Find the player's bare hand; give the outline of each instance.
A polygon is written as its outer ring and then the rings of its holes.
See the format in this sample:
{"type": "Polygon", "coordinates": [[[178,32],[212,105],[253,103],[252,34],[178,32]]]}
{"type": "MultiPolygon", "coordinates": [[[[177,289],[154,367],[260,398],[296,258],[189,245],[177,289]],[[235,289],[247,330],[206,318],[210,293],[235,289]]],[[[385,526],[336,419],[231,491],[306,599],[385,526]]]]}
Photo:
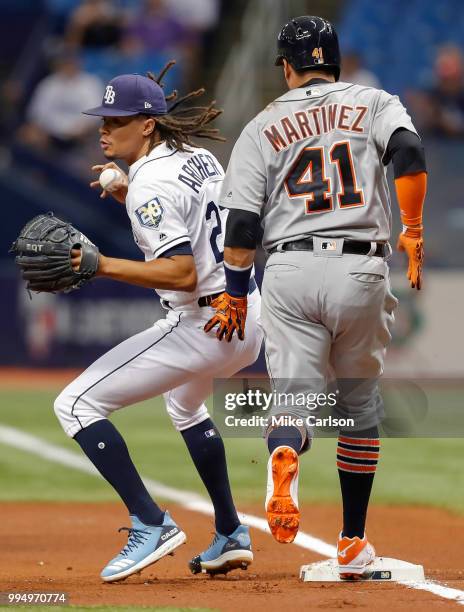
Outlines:
{"type": "MultiPolygon", "coordinates": [[[[103,189],[100,195],[101,198],[106,198],[109,194],[120,203],[125,204],[128,187],[128,179],[127,175],[118,165],[113,162],[111,162],[104,164],[100,164],[92,166],[92,170],[100,175],[105,169],[115,169],[121,174],[120,186],[116,189],[111,191],[103,189]]],[[[89,187],[93,188],[102,189],[98,179],[91,182],[89,187]]]]}
{"type": "Polygon", "coordinates": [[[231,296],[225,291],[215,299],[210,305],[217,310],[214,316],[208,321],[204,327],[204,331],[207,333],[217,326],[216,336],[220,342],[223,338],[229,343],[232,339],[235,330],[239,339],[243,341],[245,336],[245,327],[247,312],[247,296],[238,298],[231,296]]]}
{"type": "Polygon", "coordinates": [[[407,253],[409,263],[407,277],[411,284],[411,287],[420,290],[422,286],[422,271],[424,259],[424,244],[422,234],[422,229],[414,229],[408,228],[406,231],[400,234],[398,239],[397,246],[398,251],[407,253]]]}
{"type": "Polygon", "coordinates": [[[71,254],[71,262],[72,268],[74,272],[78,272],[80,268],[82,254],[80,249],[72,249],[71,254]]]}

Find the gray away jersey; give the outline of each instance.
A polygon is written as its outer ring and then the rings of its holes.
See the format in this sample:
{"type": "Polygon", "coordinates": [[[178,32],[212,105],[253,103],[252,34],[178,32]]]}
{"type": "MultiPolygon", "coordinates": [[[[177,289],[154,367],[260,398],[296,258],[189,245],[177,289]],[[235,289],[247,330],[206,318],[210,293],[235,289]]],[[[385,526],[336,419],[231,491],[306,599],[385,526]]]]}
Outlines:
{"type": "Polygon", "coordinates": [[[316,83],[291,90],[271,103],[247,125],[234,146],[221,193],[221,204],[229,208],[241,209],[261,214],[264,231],[263,247],[268,250],[279,243],[303,237],[309,234],[369,241],[386,241],[390,238],[391,224],[390,200],[385,167],[382,161],[389,139],[395,130],[402,127],[416,133],[410,117],[398,98],[382,90],[342,82],[334,83],[316,83]]]}

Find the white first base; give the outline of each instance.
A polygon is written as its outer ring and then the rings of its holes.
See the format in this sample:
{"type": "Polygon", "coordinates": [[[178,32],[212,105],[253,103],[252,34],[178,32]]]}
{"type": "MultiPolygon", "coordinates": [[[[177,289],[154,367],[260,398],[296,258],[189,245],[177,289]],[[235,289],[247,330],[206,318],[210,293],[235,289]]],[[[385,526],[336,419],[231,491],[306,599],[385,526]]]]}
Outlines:
{"type": "MultiPolygon", "coordinates": [[[[408,581],[421,582],[425,580],[424,570],[422,565],[416,565],[405,561],[383,557],[377,557],[371,566],[369,566],[369,571],[373,572],[369,578],[363,580],[378,581],[408,581]]],[[[301,566],[300,571],[300,579],[305,582],[309,581],[322,582],[341,582],[337,560],[335,559],[328,560],[301,566]]]]}

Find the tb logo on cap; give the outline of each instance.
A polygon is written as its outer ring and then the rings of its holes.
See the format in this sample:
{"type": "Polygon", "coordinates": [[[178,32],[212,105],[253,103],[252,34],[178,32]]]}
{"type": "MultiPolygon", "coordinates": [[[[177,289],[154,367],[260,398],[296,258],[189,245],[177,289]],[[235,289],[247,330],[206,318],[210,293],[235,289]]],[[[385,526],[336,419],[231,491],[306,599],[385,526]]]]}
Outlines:
{"type": "Polygon", "coordinates": [[[112,85],[107,85],[104,97],[104,102],[107,104],[113,104],[115,100],[115,91],[112,85]]]}

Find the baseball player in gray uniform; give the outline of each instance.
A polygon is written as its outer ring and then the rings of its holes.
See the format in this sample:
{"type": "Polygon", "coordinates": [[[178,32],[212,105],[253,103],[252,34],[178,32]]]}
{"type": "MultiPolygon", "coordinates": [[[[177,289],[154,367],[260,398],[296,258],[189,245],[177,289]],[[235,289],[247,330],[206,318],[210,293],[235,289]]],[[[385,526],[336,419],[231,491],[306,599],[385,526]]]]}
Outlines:
{"type": "Polygon", "coordinates": [[[271,531],[278,542],[292,542],[300,525],[297,492],[299,455],[311,446],[312,431],[309,408],[294,401],[296,394],[325,391],[328,379],[335,378],[338,391],[335,415],[354,419],[355,427],[338,430],[337,463],[343,502],[343,526],[338,539],[338,564],[342,579],[366,577],[376,554],[365,533],[366,513],[379,454],[379,424],[383,412],[378,387],[397,301],[391,292],[387,260],[390,255],[391,212],[386,167],[392,161],[397,195],[403,226],[397,245],[409,258],[408,277],[412,286],[420,290],[423,257],[422,214],[427,179],[423,147],[408,114],[397,97],[377,89],[339,81],[340,57],[337,36],[332,24],[319,17],[304,16],[290,20],[279,33],[276,65],[282,65],[289,91],[272,102],[245,127],[234,148],[222,188],[221,203],[230,209],[226,230],[225,257],[226,290],[220,307],[205,328],[206,332],[218,325],[218,338],[245,337],[246,290],[253,263],[260,222],[263,229],[263,248],[269,253],[262,288],[262,311],[268,371],[275,389],[285,398],[272,407],[272,415],[289,417],[284,421],[271,418],[265,434],[270,454],[266,511],[271,531]]]}

